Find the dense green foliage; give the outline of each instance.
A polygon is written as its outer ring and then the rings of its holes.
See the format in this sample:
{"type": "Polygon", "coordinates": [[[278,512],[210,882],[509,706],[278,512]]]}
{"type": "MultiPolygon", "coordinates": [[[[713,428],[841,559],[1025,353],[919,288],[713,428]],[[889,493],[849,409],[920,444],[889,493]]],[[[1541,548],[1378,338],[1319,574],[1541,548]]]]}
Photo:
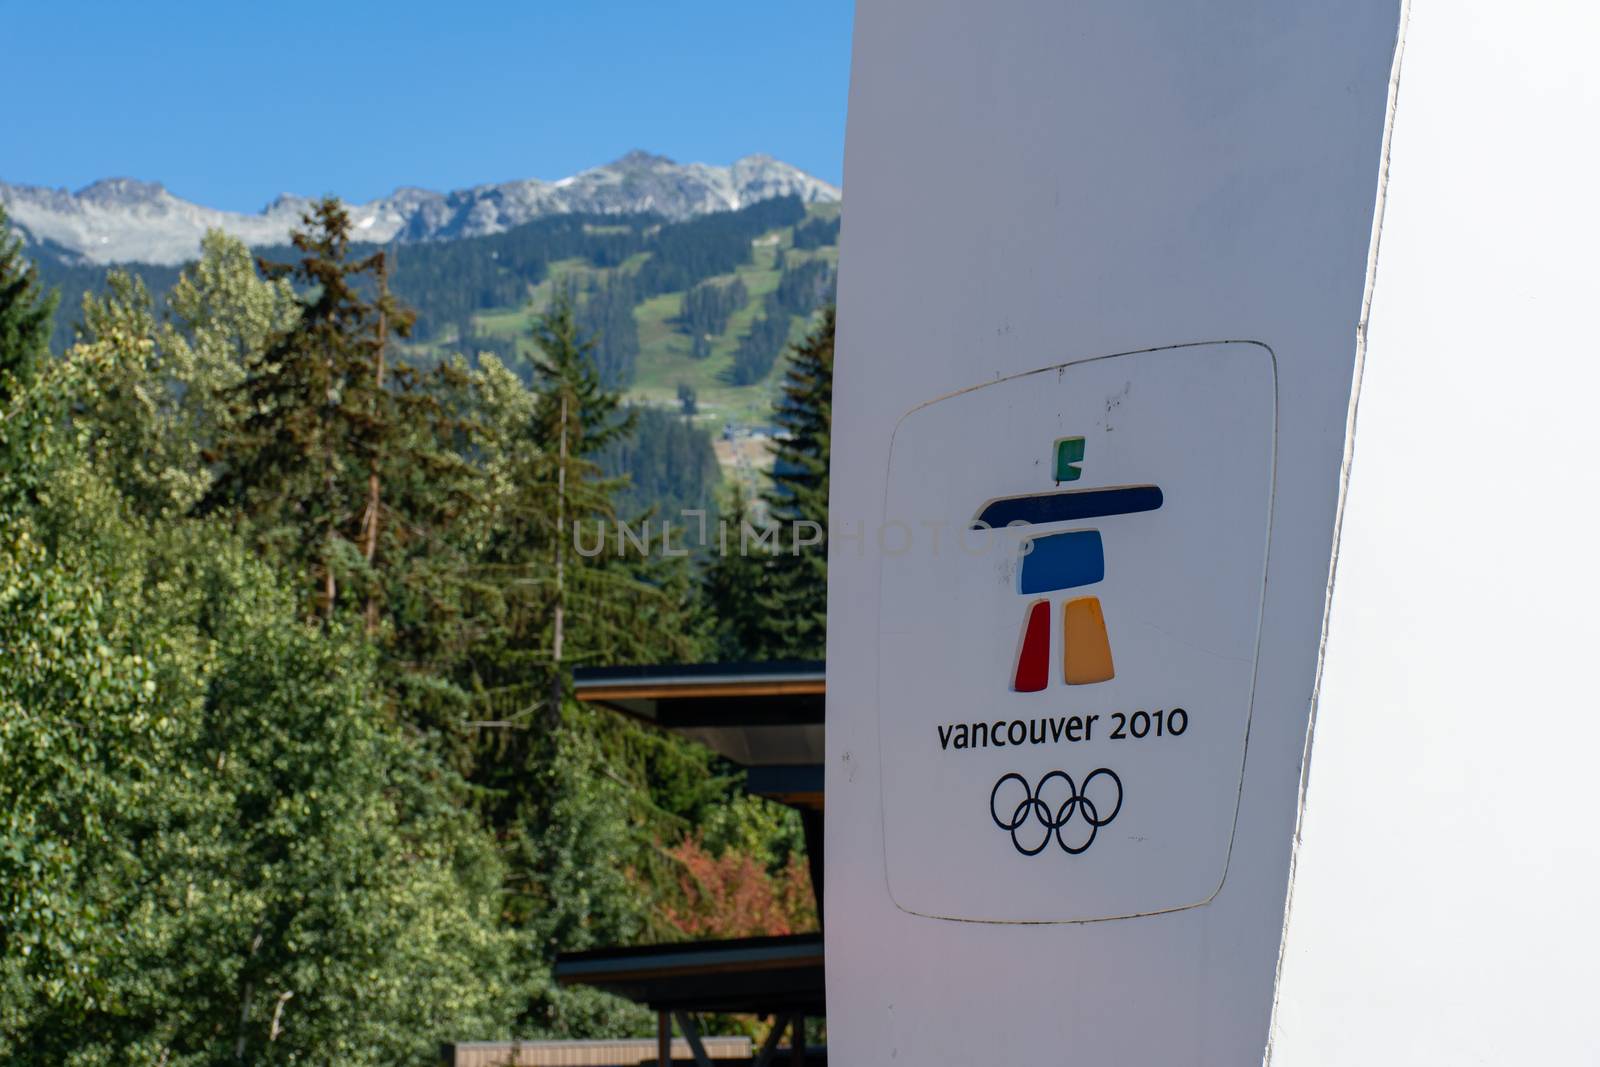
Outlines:
{"type": "MultiPolygon", "coordinates": [[[[391,254],[353,244],[342,206],[323,201],[280,264],[256,264],[237,240],[210,234],[200,259],[153,293],[140,277],[112,271],[81,302],[79,338],[56,359],[44,358],[51,302],[0,227],[0,814],[0,1061],[26,1065],[423,1064],[442,1040],[642,1033],[642,1011],[596,993],[555,988],[549,966],[556,952],[725,927],[707,900],[782,900],[782,923],[810,913],[795,893],[801,839],[794,813],[742,795],[738,776],[706,750],[570,700],[575,665],[695,660],[747,648],[710,619],[693,558],[638,553],[615,538],[616,521],[712,506],[720,488],[707,434],[678,413],[624,406],[606,358],[602,294],[691,285],[748,259],[753,235],[799,218],[796,203],[707,222],[696,242],[665,239],[672,227],[549,226],[618,268],[641,250],[662,265],[554,291],[512,365],[489,354],[412,364],[400,340],[411,321],[391,254]],[[723,895],[684,897],[699,868],[738,875],[723,895]],[[576,551],[598,533],[610,538],[598,555],[576,551]]],[[[721,595],[749,601],[781,573],[758,566],[747,585],[725,570],[721,595]]],[[[773,584],[773,603],[796,603],[792,587],[773,584]]]]}
{"type": "Polygon", "coordinates": [[[133,416],[115,397],[153,355],[149,340],[117,332],[75,349],[5,410],[4,434],[29,426],[40,492],[6,525],[0,562],[0,810],[6,812],[0,874],[0,1059],[19,1064],[422,1062],[444,1018],[490,1027],[515,1005],[517,980],[507,966],[513,943],[497,916],[498,856],[460,803],[464,786],[399,729],[387,709],[373,651],[346,627],[307,628],[291,586],[222,522],[196,519],[150,520],[115,449],[84,447],[126,429],[102,415],[133,416]]]}

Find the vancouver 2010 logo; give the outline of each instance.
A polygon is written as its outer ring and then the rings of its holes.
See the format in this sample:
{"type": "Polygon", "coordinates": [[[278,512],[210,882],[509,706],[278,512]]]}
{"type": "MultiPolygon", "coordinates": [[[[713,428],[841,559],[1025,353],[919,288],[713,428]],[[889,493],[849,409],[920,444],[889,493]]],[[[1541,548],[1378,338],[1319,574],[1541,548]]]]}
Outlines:
{"type": "MultiPolygon", "coordinates": [[[[1047,594],[1028,603],[1010,688],[1018,692],[1038,692],[1049,685],[1052,608],[1049,594],[1096,584],[1105,578],[1104,546],[1100,530],[1091,527],[1026,537],[1020,546],[1019,593],[1027,595],[1047,594]]],[[[1157,510],[1164,504],[1162,490],[1153,484],[1090,489],[1063,489],[991,499],[980,508],[972,523],[974,529],[1077,522],[1157,510]]],[[[1096,684],[1114,678],[1115,670],[1100,597],[1091,595],[1066,599],[1063,604],[1062,655],[1063,679],[1066,685],[1096,684]]],[[[1060,438],[1054,442],[1053,467],[1056,485],[1080,478],[1085,452],[1085,437],[1060,438]]]]}
{"type": "MultiPolygon", "coordinates": [[[[1034,787],[1019,773],[1004,774],[991,790],[990,811],[994,823],[1009,834],[1018,852],[1030,856],[1043,852],[1052,840],[1067,854],[1080,855],[1092,845],[1100,828],[1115,820],[1124,800],[1121,780],[1114,771],[1103,767],[1089,772],[1080,785],[1063,770],[1050,771],[1034,787]]],[[[1104,543],[1099,528],[1054,532],[1026,538],[1020,546],[1019,593],[1034,597],[1025,613],[1010,687],[1017,692],[1039,692],[1049,687],[1052,608],[1050,594],[1097,584],[1105,577],[1104,543]]],[[[1157,510],[1164,502],[1159,486],[1140,485],[1092,489],[1064,489],[992,499],[981,507],[973,522],[974,529],[1077,522],[1157,510]]],[[[1114,678],[1115,668],[1100,598],[1092,595],[1065,599],[1062,609],[1062,676],[1066,685],[1096,684],[1114,678]]],[[[1055,440],[1052,459],[1055,485],[1081,478],[1086,438],[1068,437],[1055,440]]]]}

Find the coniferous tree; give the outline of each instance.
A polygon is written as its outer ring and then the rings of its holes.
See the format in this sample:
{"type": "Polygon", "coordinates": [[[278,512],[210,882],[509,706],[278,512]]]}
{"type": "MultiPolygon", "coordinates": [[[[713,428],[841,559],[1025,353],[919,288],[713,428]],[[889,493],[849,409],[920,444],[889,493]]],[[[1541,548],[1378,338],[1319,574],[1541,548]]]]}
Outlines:
{"type": "Polygon", "coordinates": [[[777,547],[771,551],[746,546],[738,527],[748,518],[740,499],[728,519],[728,542],[708,571],[704,594],[721,657],[762,660],[822,658],[826,642],[826,542],[796,547],[796,540],[811,540],[827,528],[828,476],[835,315],[830,306],[805,339],[792,347],[782,390],[774,405],[774,420],[781,432],[775,441],[771,487],[762,495],[769,523],[777,525],[777,547]]]}
{"type": "Polygon", "coordinates": [[[840,227],[840,221],[837,216],[831,219],[819,218],[810,218],[796,225],[793,232],[793,247],[798,250],[809,250],[837,244],[840,227]]]}
{"type": "Polygon", "coordinates": [[[774,406],[774,419],[782,432],[775,440],[772,486],[764,496],[771,521],[778,523],[783,535],[781,548],[768,559],[760,595],[762,615],[755,651],[760,659],[822,658],[825,647],[827,592],[827,555],[825,543],[793,548],[798,533],[816,535],[798,524],[814,523],[821,532],[827,529],[835,312],[829,306],[808,336],[792,348],[782,391],[774,406]]]}
{"type": "Polygon", "coordinates": [[[377,583],[374,576],[387,515],[397,510],[383,495],[386,470],[427,468],[439,460],[416,435],[419,417],[428,414],[429,399],[406,388],[415,380],[408,369],[390,367],[386,357],[389,335],[407,336],[413,317],[387,290],[387,259],[382,251],[358,260],[352,257],[350,216],[337,199],[325,198],[304,218],[307,228],[292,235],[302,258],[295,264],[260,263],[269,279],[292,278],[304,291],[295,323],[248,363],[244,380],[234,390],[231,424],[215,452],[219,465],[216,481],[203,504],[207,509],[232,508],[254,524],[262,542],[302,568],[315,589],[316,614],[330,619],[339,602],[342,579],[361,585],[369,630],[376,624],[377,583]],[[369,274],[376,282],[377,295],[369,300],[360,287],[369,274]]]}
{"type": "Polygon", "coordinates": [[[611,511],[610,490],[592,456],[608,443],[631,430],[633,419],[616,417],[621,397],[607,389],[595,359],[595,342],[580,339],[571,301],[561,300],[536,324],[534,335],[540,354],[533,362],[536,390],[540,398],[535,414],[535,432],[553,462],[555,487],[552,564],[554,591],[551,600],[550,672],[552,708],[559,709],[563,698],[566,629],[568,537],[569,523],[585,512],[603,515],[611,511]]]}
{"type": "Polygon", "coordinates": [[[682,398],[678,414],[663,408],[629,406],[635,422],[632,433],[605,449],[598,459],[606,473],[626,478],[627,483],[614,498],[621,514],[644,514],[655,508],[655,518],[672,522],[675,532],[688,523],[697,527],[691,542],[699,542],[698,522],[683,513],[696,510],[707,515],[707,531],[710,535],[709,514],[717,509],[716,497],[721,475],[710,433],[682,414],[682,398]]]}
{"type": "Polygon", "coordinates": [[[489,463],[495,485],[490,537],[483,555],[482,580],[494,588],[496,622],[473,658],[474,688],[500,710],[539,704],[552,722],[566,688],[563,679],[575,663],[676,659],[690,652],[693,642],[669,568],[618,541],[616,501],[627,485],[626,477],[606,475],[602,459],[634,433],[637,415],[622,409],[620,394],[607,385],[592,357],[593,343],[578,324],[571,291],[562,291],[534,324],[533,385],[526,392],[502,380],[498,397],[480,419],[492,428],[489,463]]]}
{"type": "Polygon", "coordinates": [[[632,383],[640,347],[639,336],[633,309],[638,297],[630,276],[614,273],[608,279],[598,282],[574,316],[580,329],[587,337],[587,359],[597,368],[599,381],[609,388],[619,390],[632,383]]]}
{"type": "Polygon", "coordinates": [[[692,338],[694,343],[692,354],[697,358],[702,358],[710,353],[709,338],[725,333],[729,317],[743,307],[749,298],[742,280],[736,278],[731,282],[704,281],[687,290],[681,298],[677,327],[692,338]]]}
{"type": "MultiPolygon", "coordinates": [[[[481,459],[490,488],[486,543],[477,576],[486,596],[486,631],[463,662],[474,701],[474,782],[481,788],[482,814],[501,842],[509,866],[505,912],[538,957],[638,937],[648,921],[649,902],[634,879],[649,865],[662,863],[656,844],[682,836],[682,816],[662,810],[653,758],[673,746],[605,712],[578,707],[569,698],[568,677],[575,664],[689,660],[698,652],[682,580],[658,560],[618,554],[616,499],[627,479],[605,475],[600,458],[632,433],[634,420],[604,381],[575,315],[571,290],[559,290],[551,306],[534,321],[533,386],[527,387],[490,356],[476,375],[485,441],[481,459]]],[[[548,989],[533,996],[525,1020],[540,1026],[554,1025],[564,1014],[581,1011],[568,993],[548,989]]]]}
{"type": "Polygon", "coordinates": [[[753,384],[764,380],[786,348],[793,316],[809,316],[832,301],[835,282],[833,267],[824,260],[810,259],[782,270],[777,288],[763,299],[763,313],[752,322],[750,329],[737,346],[729,376],[735,385],[753,384]]]}
{"type": "MultiPolygon", "coordinates": [[[[36,379],[42,362],[47,358],[53,317],[59,294],[45,291],[40,282],[35,265],[22,254],[21,241],[12,235],[4,208],[0,205],[0,417],[36,379]]],[[[13,470],[19,458],[16,453],[24,444],[18,439],[9,441],[0,452],[0,477],[13,470]]]]}
{"type": "Polygon", "coordinates": [[[720,523],[715,553],[706,569],[703,584],[703,599],[710,612],[709,624],[717,662],[735,662],[760,657],[763,639],[763,608],[758,595],[768,577],[765,567],[768,557],[759,549],[747,550],[741,529],[752,524],[751,510],[742,488],[736,484],[731,491],[720,523]]]}

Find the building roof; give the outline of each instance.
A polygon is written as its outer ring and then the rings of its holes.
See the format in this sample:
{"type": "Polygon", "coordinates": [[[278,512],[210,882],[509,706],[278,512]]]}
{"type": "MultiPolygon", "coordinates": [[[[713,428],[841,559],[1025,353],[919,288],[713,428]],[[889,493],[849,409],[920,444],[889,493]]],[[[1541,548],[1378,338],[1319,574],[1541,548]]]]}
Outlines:
{"type": "Polygon", "coordinates": [[[615,685],[654,688],[676,692],[703,686],[723,689],[745,687],[758,694],[770,694],[775,691],[792,691],[820,694],[825,675],[824,660],[788,660],[782,661],[615,666],[577,668],[575,676],[581,686],[599,688],[615,685]]]}
{"type": "Polygon", "coordinates": [[[825,1014],[823,935],[813,934],[680,943],[563,954],[555,961],[554,976],[560,984],[581,984],[602,989],[658,1010],[755,1013],[798,1012],[813,1015],[825,1014]]]}
{"type": "Polygon", "coordinates": [[[825,671],[821,661],[790,661],[784,662],[590,668],[574,671],[574,695],[581,701],[604,705],[659,727],[699,741],[730,760],[746,767],[820,767],[824,760],[823,738],[825,671]]]}
{"type": "MultiPolygon", "coordinates": [[[[590,668],[575,671],[574,694],[581,701],[602,705],[702,743],[746,769],[746,790],[801,808],[813,878],[820,896],[822,846],[824,671],[822,662],[798,662],[590,668]]],[[[553,970],[557,982],[597,987],[660,1011],[825,1014],[823,947],[820,933],[784,936],[667,944],[563,954],[553,970]]]]}

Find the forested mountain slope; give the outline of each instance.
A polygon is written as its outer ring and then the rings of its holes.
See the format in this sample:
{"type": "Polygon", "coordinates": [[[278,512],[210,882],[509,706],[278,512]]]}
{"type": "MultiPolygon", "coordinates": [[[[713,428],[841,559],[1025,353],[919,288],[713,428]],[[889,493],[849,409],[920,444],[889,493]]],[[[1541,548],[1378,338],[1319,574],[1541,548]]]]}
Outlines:
{"type": "MultiPolygon", "coordinates": [[[[766,199],[744,208],[673,221],[656,214],[574,213],[541,218],[495,234],[390,246],[393,293],[418,313],[408,353],[425,363],[460,356],[470,363],[490,352],[525,379],[530,370],[530,317],[546,307],[557,287],[573,292],[582,329],[595,339],[593,356],[603,379],[635,405],[683,412],[694,435],[669,439],[662,420],[643,421],[638,449],[613,459],[617,472],[634,474],[637,488],[629,503],[677,508],[715,494],[704,469],[712,435],[737,438],[767,423],[785,344],[801,336],[813,314],[833,298],[840,206],[788,196],[766,199]],[[642,456],[651,458],[649,470],[633,468],[642,456]],[[684,457],[668,470],[661,456],[684,457]]],[[[158,300],[173,284],[180,268],[139,264],[118,268],[74,263],[64,248],[36,248],[43,282],[62,291],[52,346],[62,352],[74,339],[84,294],[104,294],[110,274],[119,269],[136,273],[158,300]]],[[[293,250],[282,245],[253,249],[264,261],[292,260],[293,250]]],[[[736,457],[764,457],[763,448],[724,449],[724,466],[736,466],[736,457]]],[[[357,246],[353,254],[365,254],[379,246],[357,246]]]]}

